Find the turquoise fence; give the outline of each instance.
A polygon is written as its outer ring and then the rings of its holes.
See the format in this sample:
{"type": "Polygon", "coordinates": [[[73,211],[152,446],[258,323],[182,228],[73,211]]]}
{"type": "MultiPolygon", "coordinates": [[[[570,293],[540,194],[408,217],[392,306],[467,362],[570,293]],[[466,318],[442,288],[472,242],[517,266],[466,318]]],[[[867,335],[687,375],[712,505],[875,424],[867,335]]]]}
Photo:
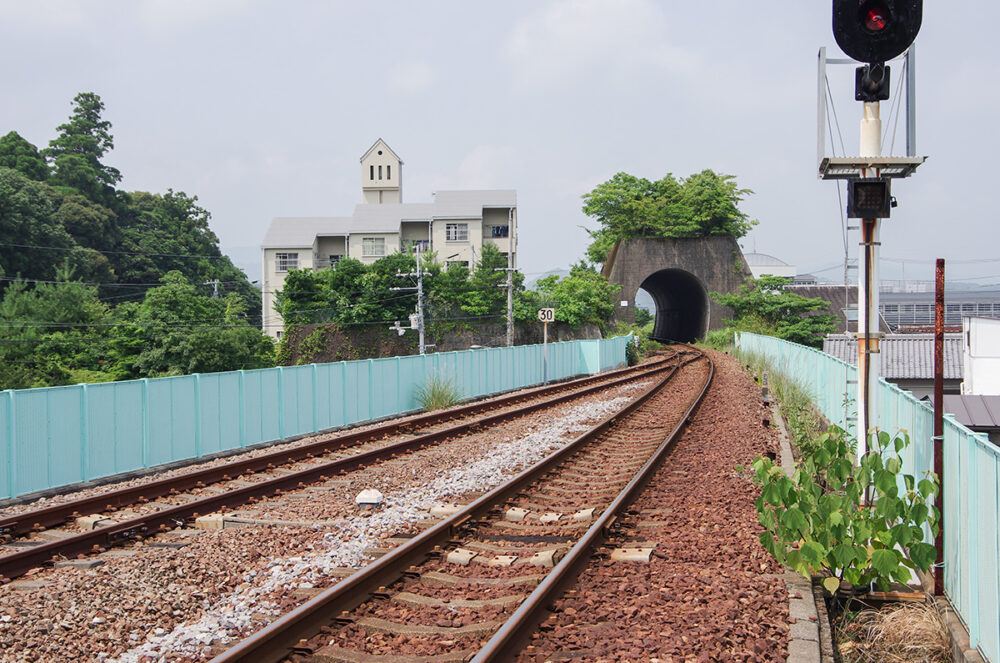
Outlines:
{"type": "MultiPolygon", "coordinates": [[[[1000,663],[1000,527],[1000,449],[989,442],[986,435],[974,433],[957,422],[952,415],[946,414],[944,419],[945,593],[969,631],[971,644],[990,662],[1000,663]]],[[[855,429],[856,408],[853,400],[856,381],[856,368],[820,351],[771,337],[742,333],[736,335],[740,351],[764,356],[775,370],[790,378],[807,392],[827,419],[849,430],[855,429]]],[[[916,399],[913,395],[881,380],[877,394],[878,427],[888,432],[907,431],[912,443],[903,454],[904,471],[918,477],[933,469],[933,412],[929,405],[916,399]]]]}
{"type": "MultiPolygon", "coordinates": [[[[531,345],[287,367],[0,392],[0,498],[7,498],[187,459],[199,457],[419,409],[415,391],[434,375],[449,379],[465,399],[537,384],[543,381],[543,346],[531,345]]],[[[549,380],[598,372],[623,365],[628,336],[602,340],[584,340],[547,344],[549,380]]]]}

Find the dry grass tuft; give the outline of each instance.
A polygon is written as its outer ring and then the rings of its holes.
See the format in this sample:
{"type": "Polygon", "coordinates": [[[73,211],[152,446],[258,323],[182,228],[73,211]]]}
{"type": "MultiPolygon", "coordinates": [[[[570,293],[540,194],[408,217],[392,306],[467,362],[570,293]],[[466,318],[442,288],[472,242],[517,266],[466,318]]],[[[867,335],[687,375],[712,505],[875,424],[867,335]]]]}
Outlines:
{"type": "Polygon", "coordinates": [[[950,645],[946,628],[939,614],[932,605],[924,603],[910,603],[886,608],[880,611],[870,610],[859,612],[843,634],[846,638],[839,645],[840,652],[844,660],[861,663],[875,662],[890,663],[945,663],[951,660],[950,645]]]}

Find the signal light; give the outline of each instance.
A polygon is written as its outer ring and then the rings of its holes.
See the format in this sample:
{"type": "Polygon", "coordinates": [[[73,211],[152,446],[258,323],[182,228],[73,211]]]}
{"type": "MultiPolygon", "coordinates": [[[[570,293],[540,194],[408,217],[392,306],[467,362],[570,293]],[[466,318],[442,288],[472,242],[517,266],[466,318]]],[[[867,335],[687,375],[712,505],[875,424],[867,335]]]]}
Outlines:
{"type": "Polygon", "coordinates": [[[907,49],[914,40],[920,28],[922,19],[922,0],[833,0],[833,32],[838,45],[851,58],[868,64],[883,63],[897,56],[907,49]]]}
{"type": "Polygon", "coordinates": [[[865,179],[853,179],[848,181],[848,217],[868,219],[877,218],[889,218],[892,200],[890,193],[890,184],[887,178],[867,178],[865,179]]]}

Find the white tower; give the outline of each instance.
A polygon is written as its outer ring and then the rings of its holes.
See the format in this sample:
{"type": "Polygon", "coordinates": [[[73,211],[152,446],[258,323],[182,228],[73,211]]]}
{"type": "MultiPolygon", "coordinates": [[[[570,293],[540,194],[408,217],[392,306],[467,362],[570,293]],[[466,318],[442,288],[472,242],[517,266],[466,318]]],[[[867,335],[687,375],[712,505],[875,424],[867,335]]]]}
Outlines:
{"type": "Polygon", "coordinates": [[[363,204],[401,203],[401,168],[403,163],[380,137],[375,143],[361,158],[363,204]]]}

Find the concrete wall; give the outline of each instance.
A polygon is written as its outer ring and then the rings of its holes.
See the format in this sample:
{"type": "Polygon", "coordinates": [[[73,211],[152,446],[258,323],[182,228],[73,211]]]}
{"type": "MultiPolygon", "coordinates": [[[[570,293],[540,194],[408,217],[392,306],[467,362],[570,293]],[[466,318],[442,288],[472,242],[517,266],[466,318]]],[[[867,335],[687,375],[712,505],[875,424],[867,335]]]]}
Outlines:
{"type": "MultiPolygon", "coordinates": [[[[723,319],[733,316],[730,308],[717,305],[706,293],[712,292],[731,293],[736,291],[752,274],[735,239],[727,236],[691,239],[640,238],[623,241],[612,253],[602,272],[611,282],[620,284],[622,288],[619,299],[627,304],[616,309],[616,319],[634,322],[635,294],[647,279],[663,270],[677,270],[690,275],[700,288],[686,287],[693,299],[704,298],[704,327],[709,330],[723,327],[723,319]]],[[[656,302],[658,293],[650,292],[656,302]]],[[[664,311],[658,311],[659,318],[664,311]]],[[[658,319],[657,330],[661,326],[658,319]]]]}

